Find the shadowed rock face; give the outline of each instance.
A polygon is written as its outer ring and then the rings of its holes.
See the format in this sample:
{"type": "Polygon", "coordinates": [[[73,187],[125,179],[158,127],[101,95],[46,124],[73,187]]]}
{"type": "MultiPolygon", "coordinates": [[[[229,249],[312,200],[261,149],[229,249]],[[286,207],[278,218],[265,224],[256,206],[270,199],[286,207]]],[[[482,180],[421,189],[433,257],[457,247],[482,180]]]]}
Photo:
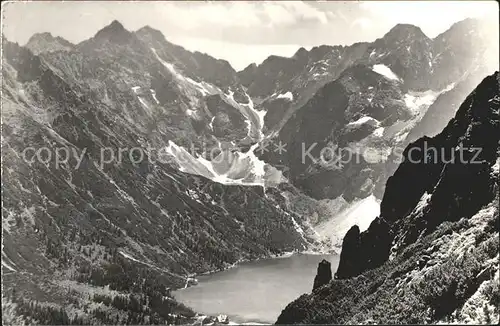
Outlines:
{"type": "Polygon", "coordinates": [[[322,260],[318,265],[317,274],[314,280],[313,289],[313,291],[331,281],[332,278],[331,265],[327,260],[322,260]]]}
{"type": "Polygon", "coordinates": [[[336,273],[335,274],[335,279],[343,278],[347,278],[359,274],[360,270],[359,254],[360,244],[360,231],[358,226],[354,224],[349,230],[344,237],[342,245],[342,248],[339,265],[336,273]]]}
{"type": "Polygon", "coordinates": [[[376,267],[385,262],[389,254],[392,238],[392,232],[387,222],[382,217],[377,217],[371,224],[367,231],[360,233],[357,225],[353,226],[346,234],[343,241],[340,263],[335,276],[336,279],[340,279],[352,277],[360,274],[363,270],[376,267]]]}
{"type": "MultiPolygon", "coordinates": [[[[389,80],[365,65],[355,65],[345,70],[338,79],[324,86],[299,110],[289,119],[278,135],[278,139],[287,145],[287,152],[281,155],[271,152],[262,154],[262,159],[272,164],[289,166],[289,180],[308,195],[317,199],[334,198],[343,195],[346,200],[367,197],[370,193],[379,173],[371,173],[371,171],[379,170],[382,162],[368,163],[363,155],[356,155],[356,159],[346,160],[345,164],[338,165],[325,163],[319,159],[324,148],[337,146],[342,149],[353,148],[362,142],[367,142],[365,146],[381,148],[387,145],[385,139],[371,136],[378,126],[389,126],[398,119],[406,119],[407,115],[399,83],[389,80]],[[368,124],[357,126],[354,122],[365,116],[372,118],[377,125],[368,124]],[[373,96],[373,101],[366,99],[373,96]]],[[[332,151],[337,155],[339,151],[332,151]]]]}
{"type": "MultiPolygon", "coordinates": [[[[442,132],[432,138],[424,137],[409,145],[403,154],[404,160],[387,183],[381,207],[381,215],[362,233],[356,225],[348,231],[344,239],[339,265],[335,279],[318,291],[302,296],[287,306],[277,320],[278,324],[308,323],[331,324],[352,324],[372,322],[394,324],[417,323],[435,323],[450,318],[472,318],[466,313],[462,314],[462,307],[475,300],[483,285],[497,283],[492,272],[487,278],[482,270],[496,269],[498,250],[498,166],[500,162],[500,76],[497,72],[485,78],[467,98],[442,132]],[[456,160],[449,162],[453,154],[456,160]]],[[[478,305],[495,304],[494,300],[485,297],[478,305]]]]}
{"type": "Polygon", "coordinates": [[[463,217],[469,217],[485,204],[493,199],[492,189],[494,182],[490,175],[490,166],[495,163],[499,138],[498,133],[494,131],[499,122],[498,109],[498,73],[486,78],[461,106],[456,116],[440,134],[432,138],[423,137],[408,146],[404,152],[404,159],[394,174],[388,180],[381,206],[381,216],[372,222],[368,230],[358,235],[354,227],[346,234],[336,278],[348,278],[382,265],[389,257],[391,244],[395,235],[397,241],[407,244],[414,243],[420,234],[430,232],[444,221],[456,221],[463,217]],[[419,204],[426,203],[427,195],[431,198],[425,208],[425,216],[419,216],[419,204]]]}
{"type": "MultiPolygon", "coordinates": [[[[266,110],[264,133],[276,133],[277,140],[287,144],[287,155],[271,153],[262,156],[263,160],[279,165],[286,165],[289,169],[290,182],[306,194],[316,199],[335,198],[341,195],[348,201],[373,195],[381,199],[387,179],[395,171],[398,163],[391,158],[367,163],[364,156],[355,162],[351,161],[339,167],[311,162],[306,155],[305,163],[298,158],[313,144],[318,144],[311,152],[316,159],[319,151],[326,146],[342,148],[355,148],[359,145],[382,153],[391,148],[405,148],[409,143],[425,135],[435,136],[454,115],[460,104],[485,75],[497,67],[487,60],[491,53],[496,53],[485,35],[485,31],[492,31],[485,23],[474,20],[464,20],[433,40],[427,37],[418,27],[406,24],[400,24],[391,29],[387,34],[371,43],[357,44],[346,47],[321,47],[308,52],[301,48],[292,58],[271,57],[258,66],[252,65],[237,74],[252,96],[259,99],[256,103],[266,110]],[[423,118],[408,111],[406,102],[412,93],[429,92],[439,93],[449,88],[423,118]],[[399,80],[390,80],[371,70],[376,65],[384,65],[397,76],[399,80]],[[344,127],[362,117],[370,117],[380,121],[379,125],[364,124],[355,128],[344,127]],[[286,100],[278,96],[289,92],[293,94],[293,100],[286,100]],[[402,142],[407,134],[409,140],[402,142]],[[486,71],[478,66],[488,67],[486,71]]],[[[420,107],[421,113],[428,109],[420,107]]]]}

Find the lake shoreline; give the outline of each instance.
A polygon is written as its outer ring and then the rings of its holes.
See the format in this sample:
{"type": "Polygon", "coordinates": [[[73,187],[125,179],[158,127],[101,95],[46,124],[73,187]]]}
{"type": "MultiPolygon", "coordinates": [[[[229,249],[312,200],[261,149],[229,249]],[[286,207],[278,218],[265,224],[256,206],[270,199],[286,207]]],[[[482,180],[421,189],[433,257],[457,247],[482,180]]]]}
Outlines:
{"type": "MultiPolygon", "coordinates": [[[[294,255],[312,255],[310,256],[319,255],[339,255],[335,250],[330,250],[330,252],[314,251],[307,250],[305,251],[295,251],[289,251],[278,254],[273,254],[268,256],[260,257],[255,259],[241,258],[232,264],[228,264],[228,266],[218,269],[208,271],[201,273],[193,273],[186,277],[186,283],[189,279],[193,279],[198,283],[196,277],[203,276],[207,276],[221,272],[229,270],[238,266],[239,265],[246,263],[258,262],[259,261],[271,259],[277,259],[288,258],[294,255]]],[[[172,290],[176,291],[181,290],[188,288],[192,286],[196,286],[196,284],[192,284],[187,286],[178,288],[172,290]]]]}
{"type": "Polygon", "coordinates": [[[274,322],[280,312],[287,304],[303,294],[311,292],[318,264],[323,258],[332,262],[332,271],[337,268],[339,257],[336,253],[328,254],[313,252],[301,252],[295,251],[264,257],[254,260],[241,260],[218,272],[199,274],[200,278],[197,284],[186,288],[177,290],[172,293],[175,300],[182,303],[197,312],[199,316],[210,316],[227,315],[231,321],[239,323],[260,323],[268,324],[274,322]]]}

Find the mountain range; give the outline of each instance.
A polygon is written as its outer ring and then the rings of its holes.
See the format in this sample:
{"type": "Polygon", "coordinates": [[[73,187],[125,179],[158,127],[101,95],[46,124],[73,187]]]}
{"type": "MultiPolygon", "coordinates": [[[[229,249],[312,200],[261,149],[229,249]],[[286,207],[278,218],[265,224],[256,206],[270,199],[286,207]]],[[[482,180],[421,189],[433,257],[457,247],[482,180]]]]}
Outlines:
{"type": "MultiPolygon", "coordinates": [[[[329,297],[345,286],[347,303],[357,292],[349,286],[377,268],[392,272],[387,249],[396,241],[396,262],[411,253],[412,244],[424,231],[433,240],[444,223],[463,232],[473,232],[473,226],[463,226],[458,217],[470,218],[494,199],[491,168],[495,163],[495,138],[484,137],[497,127],[498,76],[488,77],[471,96],[466,97],[486,75],[498,69],[498,44],[491,43],[491,23],[467,18],[431,40],[416,26],[399,24],[374,42],[300,49],[290,58],[274,56],[237,72],[226,61],[170,43],[159,31],[147,26],[132,33],[116,20],[77,45],[48,33],[34,34],[23,47],[2,37],[2,226],[3,320],[8,323],[117,324],[195,323],[197,313],[172,299],[171,290],[193,284],[197,274],[226,269],[236,263],[290,252],[341,250],[338,279],[291,304],[277,321],[286,323],[358,320],[355,315],[335,307],[343,316],[326,313],[314,320],[311,313],[330,308],[329,297]],[[412,146],[420,146],[423,138],[446,150],[470,139],[470,144],[486,146],[485,163],[470,173],[462,167],[445,169],[441,162],[430,170],[399,162],[412,146]],[[452,180],[457,173],[465,173],[464,187],[452,180]],[[479,103],[491,106],[489,111],[477,114],[479,103]],[[352,252],[367,248],[365,256],[352,258],[352,252]],[[56,153],[65,153],[65,161],[54,161],[56,153]],[[347,152],[358,159],[343,162],[347,152]],[[407,183],[415,184],[414,190],[406,190],[407,183]],[[322,151],[331,155],[322,161],[322,151]]],[[[427,318],[437,321],[471,297],[467,293],[454,305],[427,318]]],[[[481,246],[494,246],[490,237],[493,231],[485,231],[481,246]]],[[[359,291],[373,291],[368,282],[359,291]]],[[[369,318],[379,320],[375,307],[369,318]]],[[[354,309],[360,302],[341,309],[354,309]]]]}

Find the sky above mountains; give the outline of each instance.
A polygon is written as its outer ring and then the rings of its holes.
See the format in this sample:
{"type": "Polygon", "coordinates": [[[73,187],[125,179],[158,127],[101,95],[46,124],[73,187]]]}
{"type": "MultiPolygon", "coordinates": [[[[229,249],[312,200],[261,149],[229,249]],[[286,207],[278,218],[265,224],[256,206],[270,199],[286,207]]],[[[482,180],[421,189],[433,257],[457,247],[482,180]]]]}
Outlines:
{"type": "Polygon", "coordinates": [[[207,53],[215,57],[228,60],[238,71],[253,62],[260,63],[270,55],[292,56],[300,47],[310,48],[320,44],[347,45],[361,41],[372,41],[381,36],[398,23],[407,23],[419,26],[427,36],[434,37],[448,28],[454,23],[465,18],[489,16],[498,22],[498,2],[492,1],[303,1],[229,2],[222,1],[166,2],[122,2],[100,1],[78,2],[10,2],[2,6],[2,33],[10,40],[24,45],[34,33],[47,32],[76,43],[89,38],[113,20],[119,20],[128,30],[136,30],[146,25],[162,31],[168,40],[189,49],[207,53]]]}

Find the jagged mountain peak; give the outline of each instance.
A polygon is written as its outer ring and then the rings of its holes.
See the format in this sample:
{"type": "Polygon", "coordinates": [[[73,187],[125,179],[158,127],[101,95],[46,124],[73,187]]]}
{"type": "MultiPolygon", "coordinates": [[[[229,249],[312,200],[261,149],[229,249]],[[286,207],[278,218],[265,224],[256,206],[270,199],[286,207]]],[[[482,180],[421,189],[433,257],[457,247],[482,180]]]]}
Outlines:
{"type": "Polygon", "coordinates": [[[399,23],[394,26],[386,35],[391,34],[397,33],[397,34],[401,35],[401,33],[413,33],[419,35],[426,36],[421,29],[421,28],[415,25],[403,23],[399,23]]]}
{"type": "Polygon", "coordinates": [[[341,51],[344,47],[340,45],[333,46],[327,45],[319,45],[321,46],[316,46],[312,48],[309,52],[310,57],[315,60],[318,60],[327,54],[327,53],[337,51],[341,51]]]}
{"type": "Polygon", "coordinates": [[[125,29],[123,25],[117,20],[113,20],[108,26],[108,27],[116,30],[125,29]]]}
{"type": "Polygon", "coordinates": [[[257,64],[256,63],[252,63],[250,64],[241,71],[244,71],[255,70],[257,68],[257,64]]]}
{"type": "Polygon", "coordinates": [[[280,62],[287,61],[291,59],[283,56],[275,55],[271,55],[265,59],[262,63],[261,65],[263,65],[267,63],[280,62]]]}
{"type": "Polygon", "coordinates": [[[40,33],[37,33],[31,36],[27,43],[26,42],[26,47],[36,54],[44,52],[67,51],[73,49],[74,44],[59,36],[54,36],[49,32],[44,32],[40,33]]]}
{"type": "Polygon", "coordinates": [[[297,52],[293,55],[293,59],[294,57],[295,59],[307,57],[307,56],[309,52],[303,47],[302,47],[297,50],[297,52]]]}
{"type": "Polygon", "coordinates": [[[129,41],[132,35],[132,33],[126,29],[119,21],[113,20],[111,23],[103,28],[95,34],[94,39],[99,40],[108,40],[117,43],[121,43],[129,41]]]}
{"type": "Polygon", "coordinates": [[[434,39],[439,39],[446,35],[451,34],[457,32],[464,32],[476,29],[480,23],[480,20],[476,18],[467,18],[465,19],[457,22],[452,25],[446,30],[435,37],[434,39]]]}
{"type": "Polygon", "coordinates": [[[496,22],[489,19],[468,18],[455,23],[448,29],[434,38],[434,42],[438,44],[450,42],[454,42],[458,43],[463,42],[464,47],[471,46],[464,41],[464,39],[470,39],[474,42],[476,46],[486,41],[490,45],[496,44],[493,42],[489,42],[490,39],[498,39],[498,26],[496,22]]]}
{"type": "Polygon", "coordinates": [[[51,39],[55,37],[49,32],[39,32],[41,33],[36,33],[32,35],[29,39],[27,43],[29,43],[34,40],[39,39],[51,39]]]}
{"type": "Polygon", "coordinates": [[[355,88],[356,90],[359,85],[374,86],[379,85],[383,83],[390,83],[394,81],[379,73],[373,70],[373,68],[368,65],[362,64],[356,64],[349,67],[342,72],[339,76],[337,80],[345,85],[357,85],[355,88]]]}

